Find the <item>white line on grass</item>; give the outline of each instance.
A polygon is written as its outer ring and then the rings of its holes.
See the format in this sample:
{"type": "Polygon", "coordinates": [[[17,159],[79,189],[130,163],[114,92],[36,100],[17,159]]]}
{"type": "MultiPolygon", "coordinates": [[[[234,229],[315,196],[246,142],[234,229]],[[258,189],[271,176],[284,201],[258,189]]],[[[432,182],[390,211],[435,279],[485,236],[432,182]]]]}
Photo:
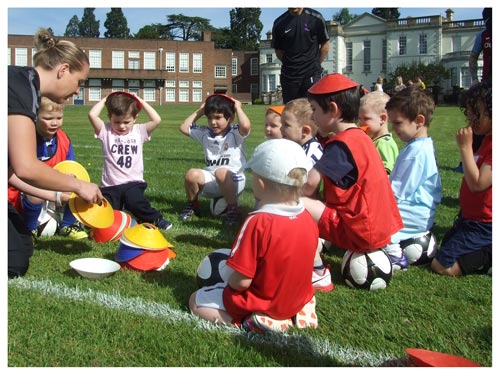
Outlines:
{"type": "Polygon", "coordinates": [[[304,333],[281,333],[261,335],[261,334],[246,333],[234,326],[221,326],[209,323],[193,315],[161,303],[146,301],[138,297],[130,298],[122,296],[118,293],[108,294],[89,289],[85,291],[77,288],[70,288],[63,284],[54,283],[48,280],[36,280],[28,278],[18,278],[9,280],[9,287],[35,291],[58,298],[64,298],[76,301],[92,303],[111,309],[125,311],[158,319],[162,319],[173,323],[180,322],[191,324],[197,328],[201,328],[205,330],[215,330],[227,332],[228,335],[244,335],[250,340],[257,343],[294,347],[315,357],[328,357],[349,366],[380,366],[389,364],[398,365],[398,361],[391,357],[339,346],[326,340],[311,337],[304,333]]]}

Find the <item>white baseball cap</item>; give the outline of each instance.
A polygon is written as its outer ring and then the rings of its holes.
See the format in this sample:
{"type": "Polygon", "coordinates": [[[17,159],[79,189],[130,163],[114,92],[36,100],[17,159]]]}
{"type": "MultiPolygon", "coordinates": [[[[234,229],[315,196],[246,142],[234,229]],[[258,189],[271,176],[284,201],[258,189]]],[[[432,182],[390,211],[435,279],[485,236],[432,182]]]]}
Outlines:
{"type": "MultiPolygon", "coordinates": [[[[305,153],[301,146],[294,142],[283,138],[280,139],[273,139],[263,142],[255,148],[253,155],[246,165],[246,168],[250,168],[254,173],[268,180],[287,185],[296,186],[296,180],[287,176],[292,169],[301,168],[307,171],[308,161],[305,153]]],[[[305,183],[307,179],[307,173],[302,182],[305,183]]]]}

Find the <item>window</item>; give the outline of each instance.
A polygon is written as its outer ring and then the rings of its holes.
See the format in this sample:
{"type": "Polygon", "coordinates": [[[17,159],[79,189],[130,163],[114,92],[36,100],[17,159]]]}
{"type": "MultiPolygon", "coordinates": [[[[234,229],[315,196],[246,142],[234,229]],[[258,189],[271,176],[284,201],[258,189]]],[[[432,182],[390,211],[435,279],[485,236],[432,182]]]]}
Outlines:
{"type": "Polygon", "coordinates": [[[192,92],[192,101],[195,102],[202,102],[203,97],[202,94],[202,89],[193,89],[192,92]]]}
{"type": "Polygon", "coordinates": [[[179,72],[185,72],[185,73],[189,72],[189,53],[179,53],[179,72]]]}
{"type": "Polygon", "coordinates": [[[130,79],[129,78],[128,83],[129,88],[134,87],[140,87],[140,80],[136,79],[130,79]]]}
{"type": "Polygon", "coordinates": [[[176,70],[176,57],[175,52],[166,52],[166,71],[169,72],[175,72],[176,70]]]}
{"type": "Polygon", "coordinates": [[[176,87],[176,81],[174,80],[166,80],[165,83],[165,87],[174,88],[176,87]]]}
{"type": "Polygon", "coordinates": [[[89,87],[89,100],[92,101],[100,101],[101,99],[101,88],[99,87],[89,87]]]}
{"type": "Polygon", "coordinates": [[[250,85],[250,91],[253,95],[257,95],[258,94],[259,86],[258,84],[253,83],[251,84],[250,85]]]}
{"type": "Polygon", "coordinates": [[[144,52],[144,69],[147,70],[155,70],[156,68],[156,52],[144,52]]]}
{"type": "Polygon", "coordinates": [[[232,76],[236,76],[238,73],[238,58],[234,57],[233,56],[232,61],[231,70],[232,76]]]}
{"type": "Polygon", "coordinates": [[[203,86],[203,82],[201,81],[193,81],[192,83],[192,87],[195,88],[202,88],[203,86]]]}
{"type": "Polygon", "coordinates": [[[176,92],[175,88],[168,88],[168,86],[165,90],[165,101],[168,102],[175,102],[176,100],[176,92]]]}
{"type": "Polygon", "coordinates": [[[179,102],[189,102],[189,89],[179,89],[179,102]]]}
{"type": "Polygon", "coordinates": [[[153,88],[145,87],[143,91],[144,95],[144,100],[154,102],[155,100],[155,88],[153,88]]]}
{"type": "Polygon", "coordinates": [[[140,69],[140,55],[139,51],[129,51],[128,54],[128,69],[132,69],[136,70],[140,69]]]}
{"type": "Polygon", "coordinates": [[[125,64],[124,63],[125,59],[125,55],[124,51],[112,51],[112,69],[124,69],[125,64]]]}
{"type": "Polygon", "coordinates": [[[427,54],[427,34],[423,34],[419,35],[419,53],[422,54],[427,54]]]}
{"type": "Polygon", "coordinates": [[[266,54],[266,63],[272,63],[273,59],[273,55],[271,54],[266,54]]]}
{"type": "Polygon", "coordinates": [[[233,94],[238,92],[238,85],[234,83],[232,85],[232,90],[233,94]]]}
{"type": "Polygon", "coordinates": [[[382,42],[382,72],[386,72],[387,70],[387,41],[385,38],[382,42]]]}
{"type": "MultiPolygon", "coordinates": [[[[32,56],[31,61],[31,66],[34,66],[34,62],[33,59],[35,55],[38,51],[36,48],[32,48],[31,55],[32,56]]],[[[9,50],[10,52],[10,49],[9,50]]],[[[9,60],[10,62],[10,59],[9,60]]]]}
{"type": "Polygon", "coordinates": [[[224,65],[215,65],[215,78],[226,78],[226,66],[224,65]]]}
{"type": "Polygon", "coordinates": [[[250,75],[254,76],[259,74],[259,68],[258,59],[256,58],[251,58],[250,61],[250,75]]]}
{"type": "Polygon", "coordinates": [[[89,50],[89,54],[90,68],[101,68],[102,66],[102,51],[100,50],[89,50]]]}
{"type": "Polygon", "coordinates": [[[352,72],[353,56],[353,46],[352,42],[347,42],[346,45],[346,71],[347,73],[351,73],[352,72]]]}
{"type": "Polygon", "coordinates": [[[190,87],[189,82],[189,81],[184,80],[180,80],[179,83],[179,87],[185,88],[189,88],[190,87]]]}
{"type": "Polygon", "coordinates": [[[125,83],[124,79],[113,79],[112,82],[112,90],[115,91],[124,91],[124,83],[125,83]]]}
{"type": "Polygon", "coordinates": [[[154,102],[156,99],[156,97],[155,80],[144,80],[143,98],[145,101],[149,101],[154,102]]]}
{"type": "Polygon", "coordinates": [[[406,36],[400,36],[399,39],[399,55],[406,55],[407,53],[407,40],[406,36]]]}
{"type": "Polygon", "coordinates": [[[202,73],[203,71],[203,54],[201,53],[193,53],[193,73],[202,73]]]}
{"type": "Polygon", "coordinates": [[[275,91],[276,89],[276,75],[272,74],[273,75],[269,75],[269,91],[275,91]]]}
{"type": "Polygon", "coordinates": [[[128,92],[133,93],[138,96],[139,96],[139,88],[129,88],[128,92]]]}
{"type": "Polygon", "coordinates": [[[371,70],[371,41],[366,39],[363,43],[363,72],[370,72],[371,70]]]}
{"type": "Polygon", "coordinates": [[[19,66],[27,66],[28,64],[28,60],[27,56],[28,52],[27,48],[15,48],[15,61],[14,65],[19,66]]]}

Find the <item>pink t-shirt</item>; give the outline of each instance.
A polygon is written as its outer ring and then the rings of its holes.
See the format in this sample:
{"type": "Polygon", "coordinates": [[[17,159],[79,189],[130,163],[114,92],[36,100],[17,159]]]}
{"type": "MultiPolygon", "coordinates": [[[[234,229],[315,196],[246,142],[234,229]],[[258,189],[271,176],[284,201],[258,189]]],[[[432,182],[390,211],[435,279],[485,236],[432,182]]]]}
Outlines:
{"type": "Polygon", "coordinates": [[[103,162],[103,168],[101,186],[113,186],[137,181],[144,182],[143,174],[144,170],[143,161],[143,143],[150,140],[145,124],[135,124],[127,135],[119,135],[114,133],[111,129],[111,125],[107,122],[101,129],[100,133],[94,136],[102,142],[103,162]]]}

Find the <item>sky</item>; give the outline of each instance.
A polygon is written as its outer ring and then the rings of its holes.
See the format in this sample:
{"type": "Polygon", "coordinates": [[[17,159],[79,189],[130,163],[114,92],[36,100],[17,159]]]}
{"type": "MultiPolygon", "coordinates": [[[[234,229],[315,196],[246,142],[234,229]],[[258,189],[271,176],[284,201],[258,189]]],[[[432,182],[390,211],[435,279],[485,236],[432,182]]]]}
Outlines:
{"type": "MultiPolygon", "coordinates": [[[[97,3],[90,1],[78,2],[83,5],[96,8],[94,12],[96,19],[100,21],[100,36],[104,38],[106,14],[110,11],[110,7],[121,7],[131,33],[135,34],[143,26],[155,23],[166,23],[168,14],[182,14],[188,16],[197,16],[209,19],[212,26],[220,28],[229,26],[229,11],[235,7],[242,6],[236,1],[214,1],[209,4],[214,7],[207,7],[207,2],[199,3],[198,7],[195,1],[190,1],[188,8],[177,8],[171,7],[157,8],[158,2],[154,3],[147,0],[140,1],[141,7],[136,6],[137,0],[133,1],[123,0],[116,4],[111,0],[105,2],[109,7],[98,7],[97,3]]],[[[40,8],[38,3],[32,3],[22,0],[13,1],[7,0],[8,27],[7,34],[33,35],[40,27],[51,28],[57,36],[63,36],[70,19],[75,15],[81,20],[83,13],[83,8],[68,7],[69,2],[64,2],[65,7],[59,7],[57,0],[49,3],[51,7],[40,8]]],[[[398,7],[402,17],[414,16],[445,15],[446,9],[450,8],[454,10],[454,20],[481,18],[482,7],[487,5],[487,1],[481,3],[481,7],[473,7],[464,1],[432,1],[432,7],[410,7],[416,3],[412,1],[400,0],[396,6],[408,4],[406,8],[398,7]],[[445,6],[439,8],[433,6],[441,4],[445,6]]],[[[249,1],[243,2],[243,6],[257,6],[261,8],[261,15],[260,19],[263,24],[262,38],[266,38],[266,32],[271,30],[274,19],[284,12],[289,3],[282,5],[279,0],[273,2],[273,8],[266,7],[266,2],[255,2],[249,1]]],[[[319,10],[327,21],[342,8],[323,8],[325,2],[307,1],[307,6],[319,10]]],[[[370,1],[370,7],[362,8],[368,2],[349,1],[353,6],[349,7],[350,13],[359,15],[365,12],[371,13],[374,2],[370,1]]],[[[385,7],[391,6],[390,1],[383,1],[385,7]]],[[[336,2],[331,0],[328,4],[333,4],[336,2]]],[[[419,5],[425,2],[419,1],[419,5]]],[[[169,5],[165,0],[164,4],[169,5]]]]}

